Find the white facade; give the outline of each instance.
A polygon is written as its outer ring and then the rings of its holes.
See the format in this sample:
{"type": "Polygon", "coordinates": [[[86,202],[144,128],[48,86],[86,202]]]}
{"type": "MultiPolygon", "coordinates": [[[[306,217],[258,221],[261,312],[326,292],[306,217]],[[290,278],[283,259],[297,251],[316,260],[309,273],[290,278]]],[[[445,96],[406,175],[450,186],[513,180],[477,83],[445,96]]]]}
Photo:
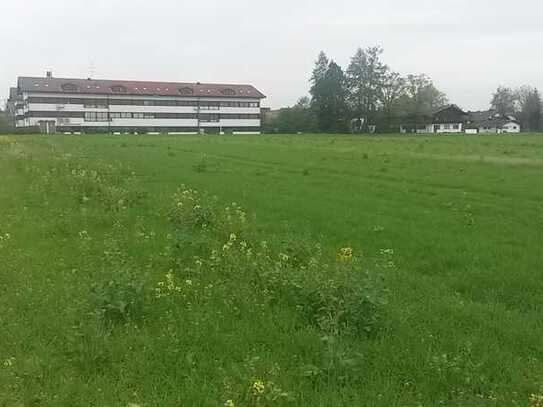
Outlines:
{"type": "MultiPolygon", "coordinates": [[[[419,134],[443,134],[456,133],[460,133],[464,132],[464,127],[463,123],[448,123],[446,124],[440,123],[436,124],[430,124],[424,125],[424,128],[419,128],[415,131],[419,134]]],[[[401,132],[404,133],[407,131],[401,126],[401,132]]]]}
{"type": "Polygon", "coordinates": [[[502,133],[520,133],[521,129],[519,124],[515,122],[509,122],[502,126],[502,133]]]}
{"type": "Polygon", "coordinates": [[[500,126],[496,124],[489,126],[483,126],[479,127],[479,133],[486,134],[491,134],[514,133],[521,133],[521,127],[519,123],[511,121],[500,126]]]}
{"type": "Polygon", "coordinates": [[[135,132],[180,134],[214,132],[226,133],[259,133],[261,125],[260,110],[260,101],[264,96],[255,89],[247,85],[177,84],[168,84],[133,82],[106,81],[56,79],[46,78],[19,78],[19,88],[20,106],[17,110],[17,127],[39,126],[43,132],[84,132],[105,131],[113,133],[135,132]],[[62,91],[63,84],[79,83],[67,93],[62,91]],[[124,94],[112,93],[115,86],[122,86],[124,94]],[[176,94],[178,89],[187,92],[187,88],[191,91],[191,95],[176,94]],[[131,90],[145,94],[128,94],[131,90]],[[221,94],[224,90],[228,91],[228,97],[221,94]],[[162,91],[164,95],[153,94],[162,91]]]}

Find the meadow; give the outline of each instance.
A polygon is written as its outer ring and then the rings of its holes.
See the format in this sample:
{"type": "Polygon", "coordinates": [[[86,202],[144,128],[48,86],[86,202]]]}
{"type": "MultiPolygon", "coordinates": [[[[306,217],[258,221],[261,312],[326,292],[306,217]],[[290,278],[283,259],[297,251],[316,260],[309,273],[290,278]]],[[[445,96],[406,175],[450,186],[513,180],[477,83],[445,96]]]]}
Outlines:
{"type": "Polygon", "coordinates": [[[543,406],[543,135],[527,134],[492,136],[404,136],[358,137],[342,135],[210,136],[0,136],[0,406],[531,406],[543,406]]]}

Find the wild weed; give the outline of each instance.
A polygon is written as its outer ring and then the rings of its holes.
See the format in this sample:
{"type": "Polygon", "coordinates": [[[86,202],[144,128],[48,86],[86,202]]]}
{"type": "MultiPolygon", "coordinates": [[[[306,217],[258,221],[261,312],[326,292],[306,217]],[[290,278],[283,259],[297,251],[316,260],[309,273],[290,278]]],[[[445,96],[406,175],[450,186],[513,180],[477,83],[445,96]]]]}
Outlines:
{"type": "Polygon", "coordinates": [[[107,327],[112,327],[119,324],[141,320],[143,316],[144,301],[145,295],[145,288],[141,280],[136,278],[129,271],[120,270],[111,274],[111,278],[96,284],[92,288],[92,296],[94,307],[94,313],[98,318],[107,327]]]}
{"type": "Polygon", "coordinates": [[[251,226],[245,211],[236,204],[223,207],[216,198],[183,186],[174,196],[174,203],[169,212],[171,220],[177,228],[199,232],[208,238],[200,240],[205,250],[198,251],[199,258],[192,264],[177,263],[177,269],[183,269],[184,276],[198,275],[202,269],[240,285],[250,285],[267,303],[293,307],[309,322],[329,334],[336,335],[345,333],[366,334],[372,331],[377,323],[379,312],[383,304],[383,289],[379,276],[366,270],[363,262],[354,255],[352,248],[342,248],[337,258],[327,259],[323,256],[320,246],[309,239],[289,236],[274,247],[263,241],[259,242],[250,232],[251,226]]]}

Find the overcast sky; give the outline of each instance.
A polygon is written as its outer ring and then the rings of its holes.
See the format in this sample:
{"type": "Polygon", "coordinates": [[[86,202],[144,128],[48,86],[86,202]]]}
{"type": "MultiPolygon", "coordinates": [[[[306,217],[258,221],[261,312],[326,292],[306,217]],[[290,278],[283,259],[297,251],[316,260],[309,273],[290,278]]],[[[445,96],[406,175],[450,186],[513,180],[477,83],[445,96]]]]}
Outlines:
{"type": "Polygon", "coordinates": [[[310,72],[319,50],[323,50],[345,68],[356,48],[380,45],[386,50],[383,56],[386,63],[399,73],[427,73],[451,101],[466,109],[487,109],[491,93],[500,84],[511,86],[530,84],[543,90],[543,0],[371,0],[269,0],[265,2],[254,0],[0,0],[0,42],[1,46],[0,73],[0,98],[6,98],[9,86],[14,86],[18,75],[43,76],[48,68],[58,77],[89,77],[93,78],[235,83],[251,83],[268,96],[264,104],[275,108],[295,103],[298,97],[307,94],[310,72]]]}

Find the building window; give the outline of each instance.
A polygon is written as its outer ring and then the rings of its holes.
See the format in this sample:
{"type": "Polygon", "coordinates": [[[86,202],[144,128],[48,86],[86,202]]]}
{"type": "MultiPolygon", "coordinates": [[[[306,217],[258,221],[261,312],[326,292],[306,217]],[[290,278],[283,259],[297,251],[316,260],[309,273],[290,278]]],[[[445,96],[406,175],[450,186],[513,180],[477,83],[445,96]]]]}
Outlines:
{"type": "Polygon", "coordinates": [[[105,122],[109,121],[107,112],[85,112],[84,120],[90,122],[105,122]]]}
{"type": "Polygon", "coordinates": [[[200,104],[200,108],[203,110],[219,110],[220,108],[220,103],[218,102],[203,102],[200,104]]]}
{"type": "Polygon", "coordinates": [[[70,83],[66,83],[61,85],[61,89],[66,92],[77,92],[78,90],[78,86],[74,84],[70,83]]]}
{"type": "Polygon", "coordinates": [[[217,114],[203,114],[202,116],[201,114],[200,121],[203,122],[219,122],[220,120],[220,116],[217,114]]]}
{"type": "Polygon", "coordinates": [[[458,130],[459,128],[459,124],[454,124],[453,127],[454,130],[458,130]]]}
{"type": "Polygon", "coordinates": [[[83,103],[85,109],[86,108],[107,108],[108,104],[107,100],[93,99],[85,99],[83,103]]]}
{"type": "Polygon", "coordinates": [[[125,93],[127,92],[127,88],[121,85],[115,85],[110,88],[112,92],[117,93],[125,93]]]}
{"type": "Polygon", "coordinates": [[[144,113],[133,113],[133,118],[136,119],[144,119],[145,117],[144,113]]]}
{"type": "Polygon", "coordinates": [[[220,92],[225,96],[235,96],[236,94],[236,93],[233,89],[227,88],[220,90],[220,92]]]}
{"type": "Polygon", "coordinates": [[[188,87],[185,87],[178,89],[178,91],[181,95],[185,96],[189,95],[193,95],[194,92],[192,88],[188,87]]]}

